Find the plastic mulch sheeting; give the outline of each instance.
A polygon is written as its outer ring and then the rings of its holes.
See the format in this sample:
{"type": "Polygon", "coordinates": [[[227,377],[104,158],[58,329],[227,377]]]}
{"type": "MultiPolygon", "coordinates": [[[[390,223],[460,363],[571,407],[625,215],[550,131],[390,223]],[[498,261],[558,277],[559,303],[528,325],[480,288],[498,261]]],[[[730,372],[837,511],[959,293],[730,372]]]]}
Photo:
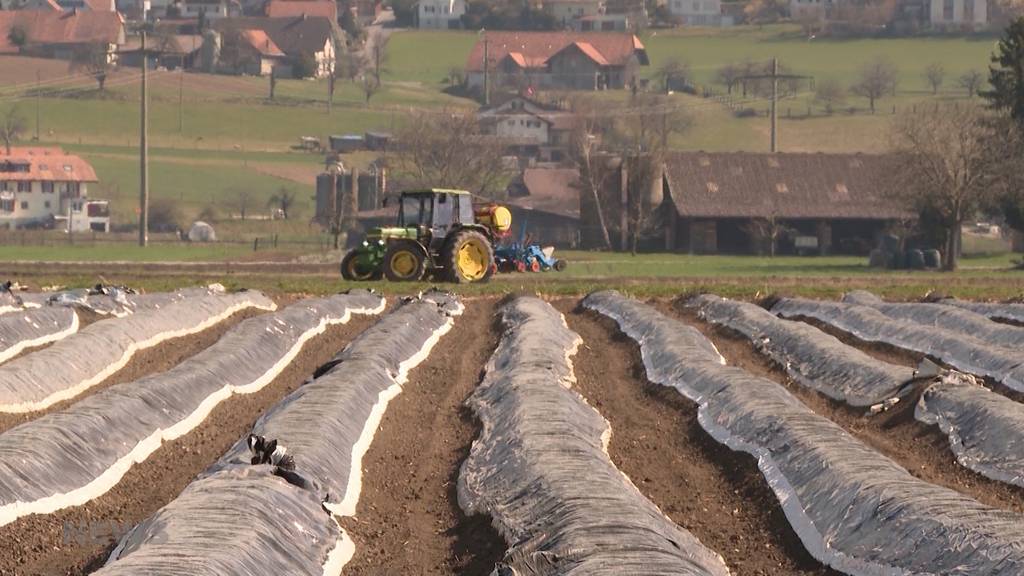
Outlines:
{"type": "Polygon", "coordinates": [[[759,351],[784,368],[794,380],[833,399],[858,407],[871,406],[900,395],[901,389],[914,378],[914,369],[880,361],[806,323],[783,320],[755,304],[725,299],[712,295],[701,295],[690,300],[687,304],[698,309],[698,313],[703,320],[732,329],[749,339],[759,351]]]}
{"type": "Polygon", "coordinates": [[[986,342],[991,345],[1014,349],[1024,346],[1024,328],[996,322],[983,315],[961,308],[931,303],[887,303],[872,293],[864,291],[853,291],[843,297],[843,302],[873,307],[892,319],[913,321],[919,324],[945,329],[955,333],[968,335],[986,342]]]}
{"type": "Polygon", "coordinates": [[[160,308],[185,299],[225,293],[224,287],[218,283],[207,286],[188,287],[169,292],[162,292],[139,294],[122,287],[100,285],[90,289],[77,289],[54,292],[22,293],[16,297],[27,307],[60,306],[85,309],[104,316],[123,317],[142,310],[160,308]]]}
{"type": "Polygon", "coordinates": [[[63,308],[31,308],[20,311],[0,315],[0,363],[6,362],[28,348],[45,345],[62,339],[78,331],[79,327],[79,319],[74,310],[63,308]]]}
{"type": "Polygon", "coordinates": [[[843,572],[859,576],[925,574],[1010,576],[1024,573],[1024,515],[990,508],[957,492],[921,481],[892,461],[858,441],[833,422],[814,413],[776,382],[753,376],[740,368],[724,366],[701,352],[703,336],[687,326],[611,291],[590,295],[582,304],[617,321],[623,331],[639,343],[649,380],[675,388],[699,405],[698,422],[713,438],[732,449],[753,455],[798,536],[813,557],[843,572]],[[674,333],[690,342],[683,346],[660,339],[658,335],[674,333]]]}
{"type": "Polygon", "coordinates": [[[770,311],[786,318],[811,318],[832,326],[866,341],[883,343],[934,357],[958,370],[982,376],[990,377],[1018,391],[1024,391],[1024,357],[1019,352],[1003,348],[966,334],[932,326],[927,326],[907,320],[891,319],[873,307],[840,302],[823,301],[794,298],[779,299],[770,311]]]}
{"type": "Polygon", "coordinates": [[[952,298],[948,298],[937,301],[942,305],[959,307],[987,317],[994,320],[1012,322],[1024,324],[1024,304],[1020,303],[995,303],[966,301],[952,298]]]}
{"type": "Polygon", "coordinates": [[[943,377],[941,381],[925,390],[915,409],[915,418],[924,423],[937,425],[948,436],[950,446],[960,464],[993,480],[1024,487],[1024,405],[994,392],[976,383],[972,377],[954,372],[943,377]]]}
{"type": "Polygon", "coordinates": [[[726,575],[730,573],[720,555],[702,545],[693,535],[673,523],[614,466],[605,449],[611,431],[606,420],[572,389],[573,368],[569,359],[581,341],[555,309],[537,298],[518,298],[503,308],[504,337],[487,365],[485,378],[466,403],[482,421],[482,430],[461,470],[458,485],[459,505],[469,514],[487,514],[510,547],[492,574],[569,575],[661,574],[666,575],[726,575]]]}
{"type": "Polygon", "coordinates": [[[232,395],[254,393],[268,384],[289,365],[306,341],[327,329],[327,325],[347,322],[352,313],[378,313],[383,310],[383,299],[366,291],[298,302],[274,314],[262,315],[242,321],[211,346],[168,371],[106,388],[77,402],[63,410],[47,414],[0,434],[0,526],[30,513],[49,513],[68,506],[83,504],[113,488],[133,464],[144,461],[161,443],[181,436],[199,425],[216,405],[232,395]]]}
{"type": "Polygon", "coordinates": [[[183,299],[163,307],[143,310],[129,316],[98,321],[42,350],[21,357],[0,366],[0,412],[28,412],[41,410],[57,402],[71,398],[98,384],[125,366],[136,352],[156,345],[166,340],[199,332],[215,325],[241,310],[252,308],[271,310],[276,308],[275,303],[260,292],[246,291],[231,294],[198,296],[183,299]]]}
{"type": "Polygon", "coordinates": [[[354,545],[325,508],[342,515],[353,515],[360,488],[361,460],[375,433],[388,401],[400,392],[409,370],[425,359],[438,339],[450,329],[463,306],[452,296],[432,292],[398,307],[354,340],[314,380],[303,385],[260,418],[252,432],[278,441],[295,460],[295,474],[307,483],[303,488],[272,474],[271,465],[251,465],[245,437],[170,503],[125,535],[104,568],[93,574],[105,576],[145,574],[151,576],[218,574],[244,576],[338,574],[354,552],[354,545]]]}

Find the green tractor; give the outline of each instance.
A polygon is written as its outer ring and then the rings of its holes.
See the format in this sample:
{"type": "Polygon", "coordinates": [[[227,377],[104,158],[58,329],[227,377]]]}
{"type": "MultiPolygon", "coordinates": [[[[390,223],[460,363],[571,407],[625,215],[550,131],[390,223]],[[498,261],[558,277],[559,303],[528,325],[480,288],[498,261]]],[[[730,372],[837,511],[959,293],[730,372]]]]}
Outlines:
{"type": "Polygon", "coordinates": [[[511,224],[510,212],[505,207],[491,206],[475,211],[469,192],[443,188],[402,192],[396,227],[376,228],[370,231],[360,246],[348,252],[341,262],[341,276],[347,280],[379,280],[382,276],[391,281],[418,281],[429,276],[458,283],[487,282],[495,271],[493,248],[495,236],[507,232],[511,224]]]}

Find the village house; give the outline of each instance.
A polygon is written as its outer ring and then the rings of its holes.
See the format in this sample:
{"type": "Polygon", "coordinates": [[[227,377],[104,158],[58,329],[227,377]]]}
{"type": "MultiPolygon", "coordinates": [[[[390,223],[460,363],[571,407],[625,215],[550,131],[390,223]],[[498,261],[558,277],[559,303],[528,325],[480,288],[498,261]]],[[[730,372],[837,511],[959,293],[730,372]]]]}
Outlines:
{"type": "Polygon", "coordinates": [[[579,244],[580,212],[579,173],[575,168],[526,168],[519,177],[510,184],[507,190],[507,198],[504,203],[512,213],[513,233],[517,238],[522,234],[535,243],[563,248],[576,248],[579,244]]]}
{"type": "Polygon", "coordinates": [[[338,8],[334,0],[269,0],[264,7],[265,16],[272,18],[285,18],[306,16],[326,18],[333,22],[338,22],[338,8]]]}
{"type": "Polygon", "coordinates": [[[454,29],[461,28],[461,18],[466,12],[466,0],[419,0],[414,6],[414,27],[424,29],[454,29]]]}
{"type": "Polygon", "coordinates": [[[0,227],[15,228],[30,226],[51,226],[61,222],[66,228],[69,217],[73,231],[89,230],[103,232],[109,232],[109,215],[106,201],[91,201],[87,199],[87,185],[98,181],[94,169],[78,156],[68,154],[59,148],[16,148],[7,155],[6,150],[0,149],[0,227]]]}
{"type": "Polygon", "coordinates": [[[930,0],[929,11],[930,22],[934,28],[958,28],[962,25],[980,28],[986,26],[988,22],[987,0],[930,0]]]}
{"type": "Polygon", "coordinates": [[[557,20],[564,28],[572,27],[575,21],[585,18],[599,15],[605,13],[605,4],[604,0],[543,0],[543,10],[557,20]]]}
{"type": "Polygon", "coordinates": [[[239,16],[242,11],[240,4],[235,0],[181,0],[177,5],[181,18],[194,19],[202,18],[209,22],[220,19],[239,16]]]}
{"type": "Polygon", "coordinates": [[[535,101],[522,96],[515,96],[500,104],[480,111],[478,115],[482,133],[494,135],[504,142],[508,143],[510,154],[523,158],[534,159],[541,162],[561,162],[565,160],[573,121],[571,114],[550,106],[545,106],[535,101]]]}
{"type": "Polygon", "coordinates": [[[485,68],[484,61],[485,43],[488,56],[486,71],[493,87],[588,90],[621,89],[633,84],[636,79],[639,67],[649,65],[646,48],[634,34],[607,32],[486,32],[478,41],[469,55],[466,67],[466,82],[469,89],[480,90],[483,86],[485,68]]]}
{"type": "Polygon", "coordinates": [[[672,15],[681,19],[684,25],[693,26],[724,26],[732,25],[731,18],[723,18],[720,0],[668,0],[669,11],[672,15]]]}
{"type": "Polygon", "coordinates": [[[124,23],[119,13],[106,11],[59,12],[55,11],[32,10],[28,11],[0,11],[0,54],[19,54],[69,60],[77,49],[88,46],[101,46],[108,52],[108,57],[112,62],[119,46],[125,43],[124,23]],[[24,33],[25,43],[19,47],[11,39],[17,35],[10,33],[17,29],[24,33]]]}
{"type": "Polygon", "coordinates": [[[280,76],[292,75],[289,66],[299,58],[310,57],[314,60],[314,76],[320,78],[328,77],[334,70],[336,47],[344,36],[336,22],[323,17],[304,15],[288,18],[247,17],[221,19],[212,23],[211,27],[215,34],[208,35],[205,41],[214,45],[204,49],[204,65],[216,70],[237,73],[269,75],[272,69],[280,76]]]}
{"type": "Polygon", "coordinates": [[[605,13],[590,16],[586,16],[573,21],[571,26],[573,30],[587,32],[593,31],[618,32],[624,32],[633,29],[635,22],[626,14],[613,14],[605,13]]]}

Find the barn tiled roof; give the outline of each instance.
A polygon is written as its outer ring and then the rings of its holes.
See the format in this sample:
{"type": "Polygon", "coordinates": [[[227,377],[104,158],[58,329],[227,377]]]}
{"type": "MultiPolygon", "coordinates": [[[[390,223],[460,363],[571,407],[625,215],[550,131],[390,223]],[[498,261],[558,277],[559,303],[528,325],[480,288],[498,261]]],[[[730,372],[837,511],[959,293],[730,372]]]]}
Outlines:
{"type": "Polygon", "coordinates": [[[38,10],[20,11],[0,11],[0,53],[18,53],[18,47],[11,44],[9,37],[12,28],[19,26],[25,30],[29,44],[84,44],[88,43],[107,44],[116,44],[123,39],[123,21],[117,12],[96,12],[92,11],[60,12],[38,10]]]}
{"type": "Polygon", "coordinates": [[[242,30],[239,36],[263,56],[272,57],[283,57],[285,54],[280,49],[267,35],[263,30],[242,30]]]}
{"type": "Polygon", "coordinates": [[[210,25],[220,33],[232,31],[251,30],[261,30],[287,55],[312,54],[322,51],[328,40],[338,38],[339,30],[336,23],[327,18],[312,16],[301,16],[289,18],[251,17],[223,18],[215,20],[210,25]]]}
{"type": "Polygon", "coordinates": [[[855,154],[777,154],[680,152],[669,154],[666,160],[666,175],[672,200],[681,216],[703,218],[815,218],[894,219],[910,218],[914,215],[895,194],[893,188],[893,160],[891,156],[855,154]]]}
{"type": "Polygon", "coordinates": [[[12,147],[10,156],[0,149],[0,181],[27,181],[92,182],[98,181],[95,171],[90,164],[78,156],[66,154],[61,148],[24,148],[12,147]],[[27,171],[13,171],[14,165],[23,166],[27,165],[27,171]]]}
{"type": "MultiPolygon", "coordinates": [[[[510,31],[487,31],[486,36],[488,44],[488,58],[492,67],[510,53],[518,54],[514,58],[518,64],[520,60],[528,64],[544,63],[555,54],[575,43],[588,55],[596,55],[612,66],[624,66],[635,53],[642,64],[647,65],[646,51],[642,42],[634,34],[611,32],[532,32],[510,31]]],[[[466,70],[470,72],[482,71],[484,46],[482,37],[472,49],[467,61],[466,70]]]]}
{"type": "Polygon", "coordinates": [[[576,186],[579,178],[579,173],[576,169],[562,168],[528,168],[523,171],[521,179],[522,187],[528,195],[522,196],[510,196],[506,202],[513,206],[528,210],[536,210],[571,218],[580,218],[580,206],[579,191],[576,186]]]}
{"type": "Polygon", "coordinates": [[[323,17],[337,22],[338,15],[337,4],[332,0],[271,0],[266,4],[265,11],[267,16],[272,18],[293,17],[305,15],[323,17]]]}

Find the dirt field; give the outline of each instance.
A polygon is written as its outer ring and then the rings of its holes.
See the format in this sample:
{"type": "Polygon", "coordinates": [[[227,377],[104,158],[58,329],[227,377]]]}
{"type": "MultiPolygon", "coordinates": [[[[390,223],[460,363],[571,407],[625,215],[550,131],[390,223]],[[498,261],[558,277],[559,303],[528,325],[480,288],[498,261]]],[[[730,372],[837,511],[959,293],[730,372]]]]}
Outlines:
{"type": "Polygon", "coordinates": [[[346,324],[329,328],[327,332],[309,341],[288,368],[270,384],[255,394],[234,396],[218,405],[202,425],[183,437],[164,445],[143,463],[135,465],[111,491],[83,506],[65,509],[49,515],[24,517],[0,529],[0,575],[44,575],[48,576],[86,574],[102,565],[120,535],[170,501],[200,472],[213,462],[249,430],[260,414],[296,388],[319,366],[332,358],[355,336],[377,319],[357,314],[346,324]]]}
{"type": "Polygon", "coordinates": [[[356,554],[343,573],[362,576],[446,574],[488,575],[505,550],[505,544],[490,525],[487,517],[466,517],[457,505],[456,486],[459,469],[480,427],[463,403],[481,379],[483,367],[497,345],[495,298],[466,301],[466,313],[457,319],[453,329],[439,341],[429,359],[412,371],[402,393],[391,401],[372,444],[363,461],[363,486],[356,517],[340,521],[356,542],[356,554]]]}

